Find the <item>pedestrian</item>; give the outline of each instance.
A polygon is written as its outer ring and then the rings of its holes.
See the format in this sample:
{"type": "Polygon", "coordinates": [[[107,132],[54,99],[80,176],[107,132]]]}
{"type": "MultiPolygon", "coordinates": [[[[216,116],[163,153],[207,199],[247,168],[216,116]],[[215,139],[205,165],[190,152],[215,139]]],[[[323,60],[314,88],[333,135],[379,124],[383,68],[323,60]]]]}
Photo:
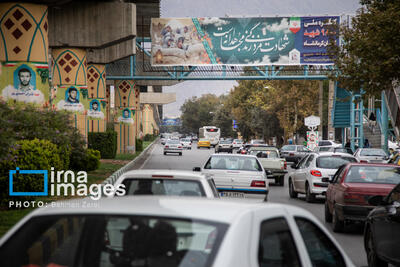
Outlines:
{"type": "Polygon", "coordinates": [[[370,144],[368,139],[365,139],[364,142],[364,148],[370,148],[370,144]]]}
{"type": "Polygon", "coordinates": [[[346,145],[345,143],[345,148],[350,148],[351,144],[350,145],[350,140],[347,140],[346,145]]]}
{"type": "Polygon", "coordinates": [[[376,117],[374,113],[375,112],[371,112],[369,118],[369,126],[372,132],[373,133],[374,133],[376,124],[376,117]]]}

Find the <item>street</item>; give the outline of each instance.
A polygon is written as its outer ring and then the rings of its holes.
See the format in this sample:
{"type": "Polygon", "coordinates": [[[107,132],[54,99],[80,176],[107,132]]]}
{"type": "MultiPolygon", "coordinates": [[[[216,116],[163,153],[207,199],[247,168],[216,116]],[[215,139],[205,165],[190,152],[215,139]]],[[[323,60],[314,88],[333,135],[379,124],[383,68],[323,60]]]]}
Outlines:
{"type": "MultiPolygon", "coordinates": [[[[333,232],[330,223],[324,223],[324,198],[322,197],[318,198],[316,203],[307,203],[304,199],[304,195],[300,194],[298,199],[290,199],[288,193],[287,178],[290,173],[290,166],[289,169],[289,174],[285,175],[285,187],[276,186],[271,182],[270,187],[269,202],[282,203],[297,206],[305,209],[309,211],[321,221],[337,240],[356,266],[367,266],[367,259],[363,244],[363,229],[362,225],[352,225],[346,228],[345,233],[338,234],[333,232]]],[[[184,150],[183,155],[173,154],[163,155],[163,146],[158,143],[151,150],[147,159],[139,168],[148,169],[152,169],[191,170],[195,167],[202,167],[210,154],[214,153],[214,149],[197,149],[195,144],[192,146],[192,150],[184,150]]]]}

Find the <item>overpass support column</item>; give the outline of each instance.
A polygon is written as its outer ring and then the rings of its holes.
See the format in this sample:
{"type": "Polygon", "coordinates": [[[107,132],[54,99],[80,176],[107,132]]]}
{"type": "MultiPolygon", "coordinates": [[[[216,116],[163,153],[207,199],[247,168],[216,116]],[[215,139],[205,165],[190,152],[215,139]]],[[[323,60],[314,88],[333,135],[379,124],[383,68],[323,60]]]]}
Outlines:
{"type": "Polygon", "coordinates": [[[17,101],[18,102],[33,103],[40,107],[47,107],[50,105],[49,96],[49,83],[48,79],[49,75],[48,65],[49,61],[48,54],[49,47],[48,38],[48,7],[45,5],[41,5],[25,3],[0,3],[0,70],[0,99],[11,102],[17,101]]]}
{"type": "Polygon", "coordinates": [[[388,152],[388,112],[386,102],[385,93],[386,92],[382,91],[381,96],[381,110],[382,110],[381,114],[381,118],[382,136],[382,149],[388,152]]]}
{"type": "Polygon", "coordinates": [[[87,68],[87,80],[89,99],[88,123],[89,127],[89,132],[105,132],[107,123],[107,106],[108,102],[106,96],[106,75],[105,64],[89,64],[87,68]]]}

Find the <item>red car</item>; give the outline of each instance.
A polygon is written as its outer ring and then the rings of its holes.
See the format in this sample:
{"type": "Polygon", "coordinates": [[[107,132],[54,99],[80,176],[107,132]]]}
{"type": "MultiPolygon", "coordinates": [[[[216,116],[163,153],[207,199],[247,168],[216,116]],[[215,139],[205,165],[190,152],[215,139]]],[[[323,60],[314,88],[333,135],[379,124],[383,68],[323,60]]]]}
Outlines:
{"type": "Polygon", "coordinates": [[[374,207],[368,203],[368,199],[372,196],[379,195],[386,196],[400,181],[400,166],[396,166],[384,164],[350,163],[339,168],[335,174],[331,179],[327,178],[330,183],[326,192],[325,211],[325,222],[333,222],[333,232],[342,232],[346,223],[365,221],[369,213],[374,207]]]}

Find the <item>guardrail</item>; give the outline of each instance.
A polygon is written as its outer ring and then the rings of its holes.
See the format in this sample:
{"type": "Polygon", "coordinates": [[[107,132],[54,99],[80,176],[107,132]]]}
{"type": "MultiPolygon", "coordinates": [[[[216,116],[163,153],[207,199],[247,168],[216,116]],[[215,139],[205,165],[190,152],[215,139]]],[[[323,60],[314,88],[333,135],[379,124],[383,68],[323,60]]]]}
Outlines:
{"type": "Polygon", "coordinates": [[[141,157],[143,155],[159,140],[159,136],[134,159],[124,166],[116,171],[110,176],[106,179],[104,180],[102,184],[114,184],[119,177],[133,166],[141,157]]]}

